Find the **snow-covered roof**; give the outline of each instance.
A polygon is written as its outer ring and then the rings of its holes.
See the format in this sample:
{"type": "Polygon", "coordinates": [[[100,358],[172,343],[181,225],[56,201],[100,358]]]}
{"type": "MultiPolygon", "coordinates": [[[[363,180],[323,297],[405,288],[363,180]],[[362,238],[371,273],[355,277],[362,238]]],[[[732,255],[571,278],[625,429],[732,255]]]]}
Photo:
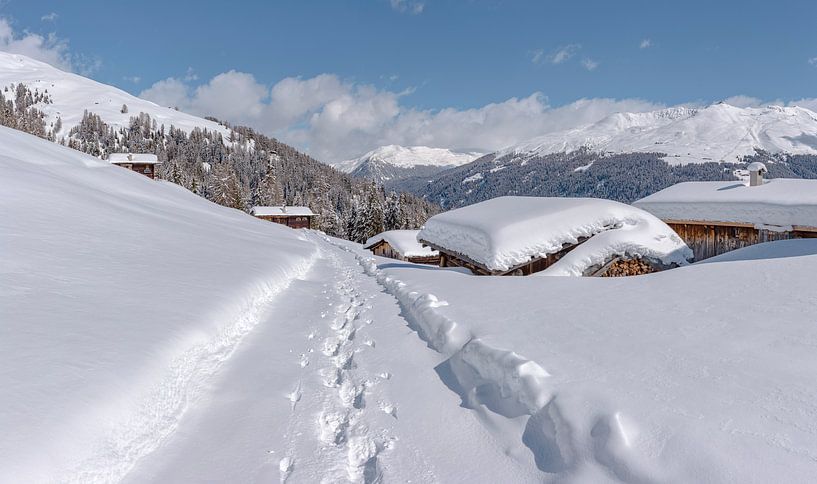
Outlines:
{"type": "Polygon", "coordinates": [[[577,244],[579,239],[610,231],[596,242],[586,241],[587,248],[570,259],[570,271],[583,270],[609,256],[629,254],[657,259],[666,264],[684,264],[693,254],[672,229],[652,215],[637,208],[614,201],[585,198],[500,197],[480,203],[436,215],[429,219],[418,235],[418,239],[465,256],[493,271],[503,271],[536,258],[560,251],[565,244],[577,244]]]}
{"type": "Polygon", "coordinates": [[[746,183],[733,181],[701,182],[685,182],[670,187],[635,202],[634,205],[647,211],[664,220],[682,220],[708,222],[741,223],[785,227],[794,226],[817,227],[817,180],[793,179],[780,179],[769,180],[759,186],[750,186],[746,183]]]}
{"type": "Polygon", "coordinates": [[[393,230],[381,233],[367,240],[364,247],[368,249],[382,241],[387,242],[391,247],[394,250],[404,257],[430,257],[438,255],[438,252],[428,247],[425,247],[417,241],[418,230],[393,230]]]}
{"type": "Polygon", "coordinates": [[[314,216],[314,214],[310,208],[302,206],[254,206],[251,211],[252,215],[259,216],[314,216]]]}
{"type": "Polygon", "coordinates": [[[158,158],[155,154],[143,153],[112,153],[108,155],[108,160],[112,163],[129,163],[152,164],[159,164],[158,158]]]}

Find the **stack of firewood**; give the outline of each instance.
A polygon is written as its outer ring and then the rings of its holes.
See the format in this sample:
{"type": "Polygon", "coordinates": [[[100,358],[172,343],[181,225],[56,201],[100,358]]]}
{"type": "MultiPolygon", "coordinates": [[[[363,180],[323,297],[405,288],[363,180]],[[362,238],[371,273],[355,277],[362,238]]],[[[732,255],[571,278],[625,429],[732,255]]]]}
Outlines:
{"type": "Polygon", "coordinates": [[[640,259],[631,259],[627,260],[619,260],[613,263],[603,275],[603,277],[618,277],[631,276],[651,273],[656,271],[655,270],[652,265],[640,259]]]}

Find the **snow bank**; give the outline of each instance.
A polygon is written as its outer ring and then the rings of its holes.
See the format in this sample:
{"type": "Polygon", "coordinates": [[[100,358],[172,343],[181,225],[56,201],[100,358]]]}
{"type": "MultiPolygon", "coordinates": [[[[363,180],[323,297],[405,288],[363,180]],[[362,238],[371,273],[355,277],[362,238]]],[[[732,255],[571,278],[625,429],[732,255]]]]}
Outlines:
{"type": "Polygon", "coordinates": [[[404,257],[430,257],[438,255],[438,252],[424,246],[417,241],[418,230],[394,230],[381,233],[368,239],[364,245],[366,249],[381,241],[385,241],[396,251],[404,257]]]}
{"type": "Polygon", "coordinates": [[[315,245],[286,227],[258,220],[238,211],[214,205],[173,184],[157,181],[49,142],[6,128],[0,128],[0,290],[0,389],[0,467],[3,477],[19,482],[118,481],[136,462],[162,444],[213,375],[246,335],[261,322],[271,300],[292,281],[308,271],[316,254],[315,245]]]}
{"type": "Polygon", "coordinates": [[[749,187],[747,183],[730,181],[706,182],[688,182],[677,184],[635,202],[635,206],[647,211],[664,220],[682,220],[743,223],[784,227],[798,226],[817,227],[817,180],[793,179],[772,179],[759,186],[749,187]]]}
{"type": "Polygon", "coordinates": [[[577,244],[580,238],[593,237],[585,248],[564,262],[554,273],[565,274],[579,272],[611,255],[640,255],[657,259],[666,264],[685,264],[692,253],[684,243],[667,225],[644,211],[621,203],[599,199],[574,198],[500,197],[488,201],[436,215],[429,219],[418,235],[418,239],[466,256],[491,270],[504,271],[535,258],[560,251],[565,244],[577,244]],[[605,231],[612,232],[594,241],[605,231]]]}
{"type": "Polygon", "coordinates": [[[813,389],[813,368],[817,368],[817,330],[813,323],[813,275],[817,267],[817,240],[795,240],[754,246],[729,253],[729,262],[712,262],[635,278],[476,278],[445,270],[418,270],[406,267],[379,268],[368,261],[369,270],[401,301],[405,315],[430,346],[449,356],[437,369],[444,383],[463,398],[463,406],[474,409],[475,418],[494,432],[496,440],[515,450],[511,437],[524,447],[545,482],[810,482],[817,471],[813,416],[817,410],[817,394],[813,389]],[[763,287],[762,300],[745,299],[763,287]]]}

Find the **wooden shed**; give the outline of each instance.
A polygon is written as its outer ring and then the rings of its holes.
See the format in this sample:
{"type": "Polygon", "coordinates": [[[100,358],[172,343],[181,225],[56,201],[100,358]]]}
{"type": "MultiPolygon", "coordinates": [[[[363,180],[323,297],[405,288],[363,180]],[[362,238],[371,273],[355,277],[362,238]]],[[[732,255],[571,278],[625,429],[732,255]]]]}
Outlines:
{"type": "Polygon", "coordinates": [[[312,227],[312,219],[316,216],[308,207],[298,206],[256,206],[251,209],[251,214],[256,217],[265,220],[281,224],[296,229],[304,228],[308,229],[312,227]]]}
{"type": "Polygon", "coordinates": [[[417,237],[421,243],[440,252],[440,267],[463,267],[478,275],[528,275],[544,271],[553,275],[598,276],[638,275],[686,264],[693,254],[679,237],[665,224],[652,215],[630,206],[609,200],[578,198],[501,197],[436,215],[428,221],[417,237]]]}
{"type": "Polygon", "coordinates": [[[108,156],[109,162],[116,165],[136,172],[144,175],[155,180],[156,169],[157,165],[162,164],[158,160],[157,156],[153,154],[143,153],[113,153],[108,156]]]}
{"type": "Polygon", "coordinates": [[[364,244],[364,248],[372,251],[375,255],[405,261],[422,264],[438,265],[440,261],[440,256],[438,252],[422,245],[417,240],[418,230],[393,230],[381,233],[371,238],[364,244]]]}
{"type": "Polygon", "coordinates": [[[740,248],[760,243],[797,238],[817,238],[817,180],[787,179],[773,179],[765,181],[755,175],[751,182],[689,182],[678,184],[637,201],[634,205],[652,213],[673,228],[693,251],[697,262],[740,248]]]}

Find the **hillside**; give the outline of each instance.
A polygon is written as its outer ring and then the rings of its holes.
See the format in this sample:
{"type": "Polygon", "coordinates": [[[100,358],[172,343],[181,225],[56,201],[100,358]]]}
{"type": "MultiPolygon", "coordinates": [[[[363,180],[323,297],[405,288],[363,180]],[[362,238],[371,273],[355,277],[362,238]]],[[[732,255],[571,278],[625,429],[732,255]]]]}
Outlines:
{"type": "Polygon", "coordinates": [[[359,245],[312,232],[294,231],[209,202],[167,181],[156,181],[16,130],[0,127],[0,274],[0,352],[4,361],[0,379],[0,482],[520,482],[810,482],[816,473],[813,370],[817,364],[812,282],[817,265],[817,244],[811,239],[757,245],[679,269],[631,278],[475,277],[460,272],[375,258],[359,245]]]}
{"type": "Polygon", "coordinates": [[[247,212],[253,205],[308,205],[318,214],[317,227],[330,235],[361,241],[385,229],[416,228],[438,209],[429,203],[407,194],[387,194],[382,186],[338,172],[290,146],[245,127],[235,127],[210,119],[199,118],[137,98],[123,91],[22,56],[0,52],[0,99],[4,107],[0,115],[0,124],[22,130],[101,158],[112,152],[126,151],[155,153],[163,163],[158,172],[160,177],[178,184],[211,201],[247,212]]]}
{"type": "Polygon", "coordinates": [[[401,180],[415,176],[429,178],[446,169],[466,164],[482,155],[478,153],[460,153],[445,149],[420,146],[406,147],[395,145],[389,145],[377,148],[356,159],[335,163],[334,167],[357,178],[363,178],[373,180],[379,183],[393,184],[401,180]]]}

